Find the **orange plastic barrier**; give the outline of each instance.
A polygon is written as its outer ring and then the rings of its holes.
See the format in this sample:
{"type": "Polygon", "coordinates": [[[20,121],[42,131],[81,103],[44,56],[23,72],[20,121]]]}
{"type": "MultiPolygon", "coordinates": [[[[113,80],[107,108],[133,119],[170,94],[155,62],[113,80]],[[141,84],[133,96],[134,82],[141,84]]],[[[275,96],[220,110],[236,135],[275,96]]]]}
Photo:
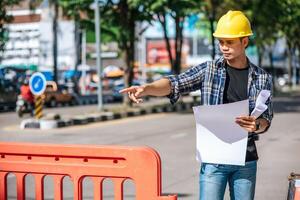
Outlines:
{"type": "Polygon", "coordinates": [[[297,187],[295,193],[295,195],[294,200],[300,200],[300,187],[297,187]]]}
{"type": "Polygon", "coordinates": [[[32,174],[35,179],[36,200],[43,200],[44,189],[43,180],[46,175],[51,175],[54,179],[54,200],[63,200],[63,186],[62,181],[65,176],[69,176],[74,184],[74,200],[82,200],[82,181],[84,177],[92,177],[94,185],[94,199],[102,200],[102,183],[105,178],[110,178],[114,183],[115,200],[123,200],[123,182],[127,179],[131,179],[135,184],[137,200],[177,200],[176,195],[165,196],[161,196],[161,162],[158,153],[152,149],[147,147],[132,147],[110,146],[61,145],[39,144],[23,143],[0,143],[0,200],[7,200],[7,178],[8,173],[13,173],[16,175],[17,191],[17,200],[25,200],[25,175],[32,174]]]}
{"type": "Polygon", "coordinates": [[[291,173],[288,179],[289,179],[289,188],[288,195],[287,199],[290,200],[300,200],[300,174],[291,173]]]}

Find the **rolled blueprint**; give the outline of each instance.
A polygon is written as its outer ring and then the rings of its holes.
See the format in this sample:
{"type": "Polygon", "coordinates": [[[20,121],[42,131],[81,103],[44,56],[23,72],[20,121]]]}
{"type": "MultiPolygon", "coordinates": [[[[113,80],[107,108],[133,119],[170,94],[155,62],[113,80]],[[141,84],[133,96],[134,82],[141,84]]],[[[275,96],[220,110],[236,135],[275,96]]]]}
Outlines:
{"type": "Polygon", "coordinates": [[[267,111],[268,106],[265,104],[268,99],[270,96],[270,91],[268,90],[262,90],[259,94],[256,101],[254,110],[252,111],[251,116],[255,116],[253,117],[258,118],[266,109],[267,111]]]}

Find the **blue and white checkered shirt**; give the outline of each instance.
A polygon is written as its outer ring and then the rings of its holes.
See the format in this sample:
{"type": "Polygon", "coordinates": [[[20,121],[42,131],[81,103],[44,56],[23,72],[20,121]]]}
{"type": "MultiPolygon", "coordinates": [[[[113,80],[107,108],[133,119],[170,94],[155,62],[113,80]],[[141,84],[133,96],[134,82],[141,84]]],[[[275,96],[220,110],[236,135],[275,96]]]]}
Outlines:
{"type": "MultiPolygon", "coordinates": [[[[183,73],[176,75],[167,76],[171,83],[171,92],[168,96],[172,104],[173,104],[179,99],[180,95],[194,91],[199,90],[201,91],[201,105],[213,105],[222,104],[223,100],[226,76],[226,64],[225,59],[222,57],[214,61],[208,61],[196,66],[189,69],[183,73]]],[[[266,72],[261,68],[256,66],[249,61],[248,89],[249,107],[249,113],[251,113],[255,106],[256,99],[260,91],[264,89],[271,91],[271,95],[267,102],[268,108],[260,117],[266,119],[270,124],[273,117],[272,92],[272,77],[266,72]]]]}

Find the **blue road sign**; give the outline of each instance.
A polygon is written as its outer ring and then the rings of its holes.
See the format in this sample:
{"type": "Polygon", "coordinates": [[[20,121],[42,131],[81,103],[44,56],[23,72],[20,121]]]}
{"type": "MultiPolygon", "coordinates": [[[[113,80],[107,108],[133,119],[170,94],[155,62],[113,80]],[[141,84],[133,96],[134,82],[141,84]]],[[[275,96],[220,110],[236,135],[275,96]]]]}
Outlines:
{"type": "Polygon", "coordinates": [[[39,72],[34,73],[32,76],[31,76],[29,81],[29,85],[31,92],[35,95],[40,95],[45,91],[46,87],[46,80],[45,76],[41,73],[39,72]]]}

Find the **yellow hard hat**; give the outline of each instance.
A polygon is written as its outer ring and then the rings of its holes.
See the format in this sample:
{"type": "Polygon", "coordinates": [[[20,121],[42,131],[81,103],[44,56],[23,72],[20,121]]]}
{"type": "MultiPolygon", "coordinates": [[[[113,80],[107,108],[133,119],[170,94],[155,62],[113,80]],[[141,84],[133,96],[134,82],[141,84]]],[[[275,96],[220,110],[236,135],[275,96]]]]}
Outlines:
{"type": "Polygon", "coordinates": [[[250,23],[246,16],[240,11],[232,11],[230,10],[218,20],[216,31],[213,34],[214,37],[221,38],[237,38],[242,37],[249,36],[253,35],[250,23]]]}

